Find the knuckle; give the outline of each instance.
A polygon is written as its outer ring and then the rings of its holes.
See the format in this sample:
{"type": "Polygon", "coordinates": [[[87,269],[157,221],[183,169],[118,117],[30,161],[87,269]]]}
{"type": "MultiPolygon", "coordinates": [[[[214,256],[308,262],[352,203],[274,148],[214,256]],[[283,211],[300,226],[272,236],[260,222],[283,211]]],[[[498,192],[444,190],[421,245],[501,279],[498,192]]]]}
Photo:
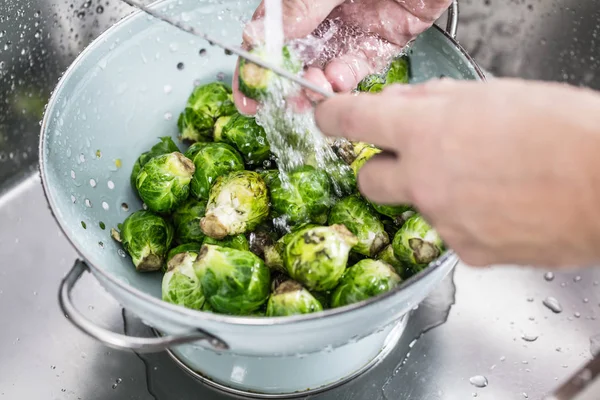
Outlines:
{"type": "Polygon", "coordinates": [[[287,0],[283,2],[283,11],[284,15],[289,16],[293,16],[297,18],[309,18],[310,14],[309,0],[287,0]]]}

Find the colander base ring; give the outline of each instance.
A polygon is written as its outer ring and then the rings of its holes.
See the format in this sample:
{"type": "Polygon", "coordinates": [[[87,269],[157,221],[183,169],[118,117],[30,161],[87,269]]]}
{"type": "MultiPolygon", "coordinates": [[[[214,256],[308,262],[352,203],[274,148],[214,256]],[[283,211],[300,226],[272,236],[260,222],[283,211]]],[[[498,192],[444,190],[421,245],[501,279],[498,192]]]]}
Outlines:
{"type": "MultiPolygon", "coordinates": [[[[343,373],[338,379],[326,384],[316,386],[306,385],[307,389],[291,391],[281,388],[281,392],[275,393],[273,388],[268,392],[260,392],[256,390],[251,390],[243,384],[236,384],[232,381],[228,382],[221,382],[208,376],[207,372],[201,372],[187,365],[185,361],[169,348],[166,352],[180,369],[197,381],[217,391],[244,398],[277,399],[286,399],[304,397],[324,392],[347,383],[363,375],[381,363],[392,351],[398,344],[408,322],[409,315],[405,315],[393,326],[385,338],[384,344],[375,357],[365,361],[362,367],[349,374],[343,373]]],[[[305,374],[301,367],[290,365],[287,370],[293,371],[296,376],[302,377],[315,374],[315,370],[320,366],[318,362],[310,362],[311,358],[322,355],[322,352],[307,355],[303,357],[305,365],[310,365],[311,371],[305,374]]],[[[352,349],[356,344],[350,343],[339,349],[344,349],[346,354],[361,355],[352,349]]],[[[255,368],[261,368],[260,363],[268,363],[271,357],[263,358],[256,358],[255,368]]],[[[161,336],[157,330],[152,329],[154,335],[161,336]]],[[[277,381],[276,376],[272,381],[277,381]]]]}

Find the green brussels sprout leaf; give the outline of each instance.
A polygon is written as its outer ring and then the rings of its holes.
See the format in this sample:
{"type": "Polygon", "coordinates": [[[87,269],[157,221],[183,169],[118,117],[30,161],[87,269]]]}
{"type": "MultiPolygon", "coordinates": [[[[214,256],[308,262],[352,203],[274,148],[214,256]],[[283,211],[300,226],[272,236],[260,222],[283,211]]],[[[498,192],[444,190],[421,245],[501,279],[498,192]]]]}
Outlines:
{"type": "Polygon", "coordinates": [[[266,317],[279,317],[306,314],[322,311],[323,307],[317,299],[299,283],[292,280],[288,280],[278,285],[278,286],[270,296],[267,305],[266,317]]]}
{"type": "Polygon", "coordinates": [[[181,140],[196,142],[212,141],[215,123],[219,117],[235,114],[236,110],[233,100],[231,87],[222,82],[213,82],[195,87],[188,99],[184,110],[180,115],[177,122],[181,140]]]}
{"type": "Polygon", "coordinates": [[[199,310],[203,307],[205,300],[197,271],[194,265],[199,253],[199,248],[195,251],[186,251],[175,254],[168,263],[167,271],[163,277],[162,282],[162,299],[167,302],[185,307],[191,309],[199,310]]]}
{"type": "Polygon", "coordinates": [[[165,263],[167,254],[173,240],[174,230],[171,224],[166,220],[160,216],[150,211],[140,210],[129,215],[119,226],[120,232],[113,230],[113,238],[121,243],[124,249],[130,256],[134,265],[138,271],[156,271],[161,269],[165,263]]]}
{"type": "Polygon", "coordinates": [[[331,307],[335,308],[359,302],[378,295],[387,292],[395,287],[401,282],[401,278],[390,265],[382,261],[366,259],[347,269],[338,286],[336,287],[331,296],[331,307]]]}
{"type": "Polygon", "coordinates": [[[395,84],[405,84],[409,83],[411,72],[410,57],[403,55],[393,59],[385,72],[381,74],[372,74],[367,76],[358,84],[357,89],[358,91],[363,92],[377,93],[382,91],[387,86],[395,84]]]}
{"type": "Polygon", "coordinates": [[[183,244],[192,242],[201,243],[203,242],[205,236],[200,227],[200,220],[204,216],[206,208],[206,202],[200,202],[192,198],[190,198],[186,201],[173,212],[172,218],[175,229],[175,239],[178,243],[183,244]]]}
{"type": "Polygon", "coordinates": [[[283,258],[285,267],[290,277],[299,282],[310,291],[326,291],[334,288],[345,271],[351,248],[358,243],[358,239],[343,225],[333,225],[331,226],[321,226],[304,228],[292,233],[288,239],[283,251],[283,258]]]}
{"type": "Polygon", "coordinates": [[[190,182],[194,173],[195,169],[194,163],[179,152],[174,152],[158,156],[153,158],[144,165],[137,176],[136,183],[136,187],[140,197],[148,207],[149,210],[159,213],[170,213],[185,201],[188,197],[190,190],[190,182]]]}
{"type": "Polygon", "coordinates": [[[231,146],[225,143],[197,143],[189,147],[185,154],[188,158],[192,160],[195,166],[195,171],[190,185],[192,194],[198,199],[208,199],[210,189],[218,177],[233,171],[240,171],[244,169],[244,163],[240,154],[231,146]]]}
{"type": "Polygon", "coordinates": [[[277,218],[282,218],[290,225],[312,222],[319,223],[324,223],[326,219],[326,214],[332,202],[331,185],[328,175],[323,171],[308,165],[304,165],[293,170],[287,174],[287,182],[283,181],[277,171],[269,172],[264,180],[268,182],[272,206],[272,217],[277,218]]]}
{"type": "MultiPolygon", "coordinates": [[[[238,76],[239,89],[242,94],[251,99],[259,100],[268,93],[269,87],[276,75],[273,71],[261,67],[240,57],[239,63],[238,76]]],[[[294,56],[287,46],[282,47],[282,67],[293,73],[299,73],[302,69],[302,62],[294,56]]],[[[249,52],[265,60],[268,56],[265,47],[256,47],[249,52]]]]}
{"type": "Polygon", "coordinates": [[[222,239],[227,236],[249,232],[266,220],[269,214],[269,197],[267,187],[264,181],[257,172],[244,170],[231,172],[218,178],[210,190],[208,203],[205,217],[201,220],[201,228],[206,235],[216,239],[222,239]]]}
{"type": "Polygon", "coordinates": [[[141,154],[135,162],[130,175],[130,183],[132,188],[136,189],[136,182],[137,176],[142,167],[151,159],[157,156],[174,152],[178,152],[180,150],[177,146],[173,141],[171,137],[167,136],[163,137],[159,137],[160,141],[156,144],[149,150],[141,154]]]}
{"type": "Polygon", "coordinates": [[[430,263],[439,257],[445,248],[443,241],[438,234],[425,220],[420,214],[413,214],[398,231],[395,236],[392,243],[394,252],[397,258],[416,273],[427,267],[430,263]]]}
{"type": "Polygon", "coordinates": [[[212,245],[203,245],[195,265],[196,272],[201,271],[201,286],[206,300],[214,311],[225,314],[234,315],[248,315],[258,310],[268,299],[270,291],[270,271],[261,259],[251,252],[212,245]]]}
{"type": "Polygon", "coordinates": [[[407,278],[408,276],[407,271],[403,263],[395,256],[392,244],[390,244],[385,247],[376,255],[375,259],[383,261],[392,266],[398,275],[403,278],[407,278]]]}
{"type": "Polygon", "coordinates": [[[271,157],[270,147],[263,127],[259,125],[253,117],[245,116],[237,113],[230,117],[227,117],[227,121],[223,126],[219,126],[219,133],[215,135],[215,141],[224,142],[234,147],[243,157],[246,164],[251,167],[259,166],[271,157]]]}
{"type": "Polygon", "coordinates": [[[218,245],[218,246],[248,251],[250,248],[248,240],[245,235],[241,234],[232,236],[228,236],[220,240],[214,239],[208,236],[204,238],[203,244],[212,245],[218,245]]]}
{"type": "Polygon", "coordinates": [[[333,206],[330,212],[328,220],[328,225],[343,224],[358,238],[358,243],[353,247],[353,251],[368,257],[373,257],[384,247],[389,243],[389,237],[383,224],[374,210],[358,195],[351,195],[342,199],[333,206]]]}

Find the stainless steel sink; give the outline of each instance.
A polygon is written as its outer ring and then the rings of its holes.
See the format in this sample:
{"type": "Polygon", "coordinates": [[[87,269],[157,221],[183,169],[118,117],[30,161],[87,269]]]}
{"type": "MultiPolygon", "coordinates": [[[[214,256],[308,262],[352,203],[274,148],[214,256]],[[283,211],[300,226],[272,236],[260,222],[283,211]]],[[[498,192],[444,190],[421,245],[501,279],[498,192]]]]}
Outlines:
{"type": "MultiPolygon", "coordinates": [[[[4,0],[0,5],[0,260],[0,317],[3,322],[0,339],[0,395],[8,399],[24,398],[41,399],[221,399],[232,398],[204,387],[185,375],[165,354],[139,355],[107,349],[76,330],[60,313],[57,302],[57,285],[77,255],[60,232],[46,205],[37,174],[37,150],[39,121],[48,97],[61,74],[88,42],[132,10],[114,0],[82,0],[78,2],[4,0]]],[[[546,271],[504,266],[479,270],[460,265],[452,277],[412,315],[409,332],[391,356],[366,375],[334,391],[318,396],[323,399],[431,399],[455,400],[473,397],[484,399],[537,399],[575,371],[600,345],[600,268],[556,273],[553,280],[543,278],[546,271]],[[561,303],[563,312],[555,313],[542,303],[551,296],[561,303]]],[[[600,8],[595,0],[565,1],[461,0],[459,39],[480,64],[494,75],[565,81],[600,89],[598,32],[600,24],[600,8]]],[[[86,277],[75,293],[76,302],[92,319],[122,333],[125,319],[128,332],[150,334],[145,326],[120,308],[92,278],[86,277]]]]}

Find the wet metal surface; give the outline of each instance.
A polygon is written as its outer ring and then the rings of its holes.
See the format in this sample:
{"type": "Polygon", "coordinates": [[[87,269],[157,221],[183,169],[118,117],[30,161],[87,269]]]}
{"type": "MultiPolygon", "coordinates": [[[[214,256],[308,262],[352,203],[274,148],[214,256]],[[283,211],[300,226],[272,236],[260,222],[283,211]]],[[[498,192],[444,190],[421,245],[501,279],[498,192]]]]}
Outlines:
{"type": "MultiPolygon", "coordinates": [[[[78,53],[95,37],[132,9],[114,0],[82,0],[77,2],[4,0],[0,4],[0,261],[0,360],[0,397],[8,399],[183,399],[222,399],[231,398],[205,388],[186,375],[164,354],[145,355],[109,350],[78,331],[59,312],[57,298],[58,284],[77,256],[50,215],[36,172],[39,121],[47,98],[62,73],[78,53]]],[[[408,332],[394,353],[370,373],[332,392],[318,396],[322,399],[390,400],[395,399],[451,400],[478,399],[538,399],[592,357],[591,351],[600,351],[600,268],[549,274],[542,270],[507,267],[478,270],[459,265],[452,281],[448,281],[412,315],[408,332]],[[448,320],[413,342],[423,329],[443,323],[447,315],[448,320]]],[[[600,12],[596,0],[565,1],[461,0],[459,40],[482,66],[496,75],[564,81],[600,89],[598,29],[600,12]]],[[[121,308],[87,273],[74,292],[75,302],[85,314],[106,327],[123,332],[124,322],[121,308]]],[[[125,313],[128,331],[148,335],[149,331],[139,321],[125,313]]],[[[600,398],[600,394],[592,393],[589,398],[600,398]]]]}

